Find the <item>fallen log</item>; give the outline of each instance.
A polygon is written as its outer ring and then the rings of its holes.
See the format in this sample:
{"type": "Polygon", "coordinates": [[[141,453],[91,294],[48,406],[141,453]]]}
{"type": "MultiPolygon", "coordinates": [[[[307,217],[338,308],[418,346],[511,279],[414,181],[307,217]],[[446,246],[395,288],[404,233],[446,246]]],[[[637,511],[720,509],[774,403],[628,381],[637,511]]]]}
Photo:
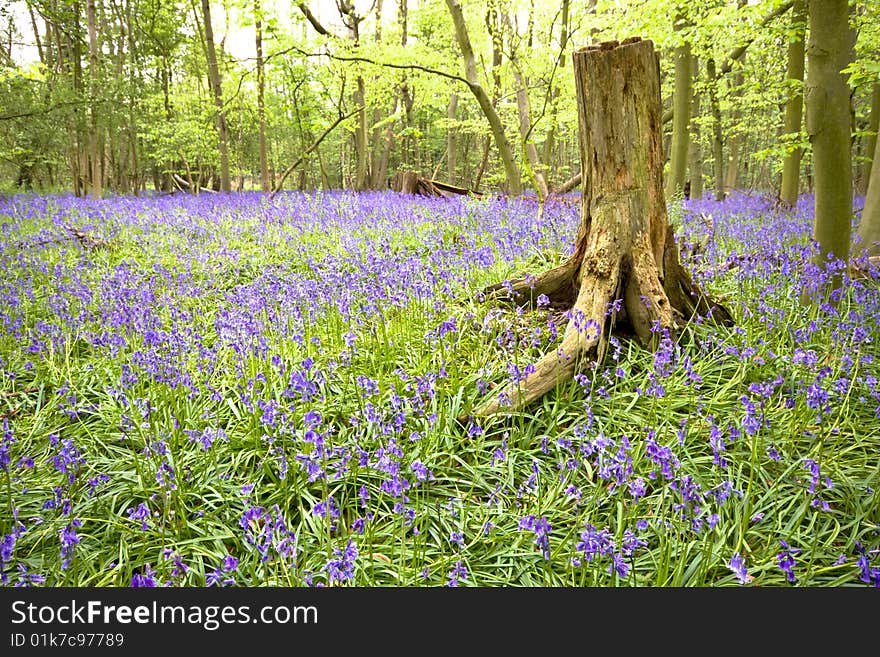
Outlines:
{"type": "Polygon", "coordinates": [[[453,185],[431,178],[427,178],[413,171],[398,171],[393,182],[392,189],[401,193],[432,197],[447,197],[451,195],[469,195],[479,197],[483,195],[479,192],[453,185]]]}

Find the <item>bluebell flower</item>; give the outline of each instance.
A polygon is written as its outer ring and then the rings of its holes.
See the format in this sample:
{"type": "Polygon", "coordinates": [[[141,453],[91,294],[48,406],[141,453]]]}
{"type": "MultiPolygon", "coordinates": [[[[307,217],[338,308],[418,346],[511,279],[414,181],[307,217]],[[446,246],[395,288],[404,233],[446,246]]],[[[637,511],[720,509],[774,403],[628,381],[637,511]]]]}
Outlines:
{"type": "Polygon", "coordinates": [[[458,560],[448,574],[447,587],[458,587],[461,581],[467,581],[468,576],[468,572],[462,561],[458,560]]]}
{"type": "Polygon", "coordinates": [[[739,552],[735,552],[732,557],[728,565],[728,566],[735,574],[740,584],[749,584],[753,579],[753,577],[749,575],[744,561],[739,552]]]}
{"type": "Polygon", "coordinates": [[[141,530],[146,531],[149,527],[147,520],[150,516],[150,512],[148,506],[142,501],[135,510],[130,508],[127,511],[129,519],[141,522],[141,530]]]}
{"type": "Polygon", "coordinates": [[[77,534],[76,529],[81,527],[82,522],[78,519],[74,518],[67,526],[60,531],[61,545],[61,567],[63,571],[69,568],[73,555],[74,547],[80,543],[80,538],[77,534]]]}
{"type": "Polygon", "coordinates": [[[325,566],[328,576],[329,584],[345,582],[354,578],[354,569],[356,560],[359,555],[357,545],[352,539],[348,539],[345,548],[334,547],[334,558],[330,559],[325,566]]]}
{"type": "Polygon", "coordinates": [[[785,574],[788,582],[792,583],[796,583],[796,577],[794,574],[795,560],[793,555],[801,551],[799,550],[790,548],[786,541],[780,540],[779,542],[783,549],[776,557],[778,566],[785,574]]]}

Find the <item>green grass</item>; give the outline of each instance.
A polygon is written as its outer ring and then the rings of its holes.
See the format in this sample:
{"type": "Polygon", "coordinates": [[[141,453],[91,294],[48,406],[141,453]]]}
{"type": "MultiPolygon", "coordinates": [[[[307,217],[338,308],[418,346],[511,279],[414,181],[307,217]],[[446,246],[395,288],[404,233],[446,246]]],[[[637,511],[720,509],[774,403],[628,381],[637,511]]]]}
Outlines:
{"type": "MultiPolygon", "coordinates": [[[[508,380],[508,365],[523,367],[554,347],[545,311],[520,311],[477,302],[475,290],[523,271],[537,272],[560,262],[562,247],[549,226],[537,226],[537,247],[515,255],[506,250],[507,231],[534,218],[527,207],[498,210],[475,202],[457,211],[415,206],[408,224],[343,199],[340,220],[315,215],[313,226],[283,210],[270,222],[254,206],[153,216],[154,208],[108,210],[113,249],[88,252],[70,245],[3,249],[3,292],[12,299],[0,339],[0,407],[9,462],[0,476],[1,529],[11,547],[2,560],[7,585],[19,582],[21,565],[51,586],[129,586],[137,574],[177,586],[204,586],[229,554],[238,561],[223,577],[238,586],[337,584],[368,586],[443,586],[458,563],[466,568],[460,586],[738,586],[729,564],[734,552],[744,557],[752,586],[789,586],[776,560],[784,540],[792,549],[798,586],[863,586],[880,564],[880,429],[877,380],[877,281],[856,282],[836,309],[799,304],[800,280],[765,269],[751,274],[729,271],[711,279],[712,293],[726,297],[737,318],[735,329],[695,323],[655,354],[621,338],[605,360],[522,412],[463,427],[454,420],[508,380]],[[393,269],[411,257],[431,264],[417,273],[431,294],[397,293],[393,269]],[[333,582],[327,567],[352,540],[358,550],[349,576],[333,582]],[[295,295],[294,287],[337,276],[336,292],[295,295]],[[78,543],[65,556],[60,533],[76,518],[78,543]],[[56,462],[66,440],[82,460],[61,470],[56,462]],[[827,410],[813,409],[809,389],[815,383],[829,394],[827,410]],[[226,435],[206,449],[191,437],[218,428],[226,435]],[[546,554],[536,542],[536,520],[550,524],[546,554]],[[290,383],[295,370],[309,380],[313,392],[304,396],[290,383]],[[593,548],[578,547],[588,525],[602,535],[593,548]],[[480,267],[469,253],[492,248],[494,263],[480,267]],[[142,503],[150,509],[146,529],[128,513],[142,503]],[[340,513],[333,519],[314,512],[331,498],[340,513]],[[713,425],[723,438],[723,450],[712,452],[713,425]],[[409,488],[393,491],[394,476],[407,478],[409,488]],[[422,482],[416,478],[416,461],[432,474],[422,482]],[[455,329],[439,336],[441,324],[455,318],[455,329]],[[757,426],[749,425],[748,403],[756,406],[757,426]],[[345,212],[364,217],[361,223],[345,224],[345,212]],[[813,461],[822,471],[815,483],[807,466],[813,461]],[[28,349],[34,336],[45,341],[39,352],[28,349]],[[315,477],[300,463],[312,456],[315,477]],[[771,387],[765,397],[750,385],[771,387]],[[799,357],[812,349],[816,363],[799,357]]],[[[48,214],[7,220],[22,239],[51,224],[48,214]]],[[[729,235],[719,243],[726,253],[743,249],[729,235]]]]}

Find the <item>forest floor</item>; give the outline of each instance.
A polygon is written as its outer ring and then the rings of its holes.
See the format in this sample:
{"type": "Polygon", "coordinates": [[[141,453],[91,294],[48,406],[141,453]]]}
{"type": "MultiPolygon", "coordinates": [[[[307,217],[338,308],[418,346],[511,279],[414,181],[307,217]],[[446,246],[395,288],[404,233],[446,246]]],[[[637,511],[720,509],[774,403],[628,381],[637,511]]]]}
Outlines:
{"type": "Polygon", "coordinates": [[[0,419],[2,583],[54,586],[741,586],[880,586],[880,274],[849,279],[837,303],[800,301],[822,289],[825,272],[810,265],[811,198],[785,213],[763,196],[739,194],[723,202],[688,201],[670,213],[684,262],[698,284],[725,303],[736,321],[731,329],[694,321],[680,336],[664,335],[656,352],[615,337],[607,356],[524,411],[460,425],[455,419],[511,381],[556,344],[567,319],[556,309],[519,310],[480,301],[478,291],[487,285],[558,265],[570,251],[578,222],[577,203],[550,203],[540,219],[530,199],[470,198],[430,199],[387,193],[330,192],[149,197],[93,201],[64,196],[13,196],[0,200],[0,419]]]}

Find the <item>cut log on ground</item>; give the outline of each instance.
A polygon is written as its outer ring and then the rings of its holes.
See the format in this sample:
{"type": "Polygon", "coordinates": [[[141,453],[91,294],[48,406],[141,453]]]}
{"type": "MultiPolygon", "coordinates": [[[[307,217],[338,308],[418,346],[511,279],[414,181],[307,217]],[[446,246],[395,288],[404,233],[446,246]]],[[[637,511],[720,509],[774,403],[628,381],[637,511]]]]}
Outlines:
{"type": "Polygon", "coordinates": [[[537,400],[590,363],[602,359],[611,333],[625,327],[647,347],[656,347],[665,329],[673,334],[697,314],[724,325],[734,323],[729,312],[698,289],[681,264],[678,249],[668,219],[662,179],[663,162],[659,60],[651,41],[634,38],[621,42],[608,42],[587,47],[573,54],[579,121],[582,176],[581,217],[573,255],[557,268],[515,282],[491,286],[484,291],[487,299],[533,305],[540,295],[546,295],[553,306],[569,308],[569,321],[560,346],[534,365],[534,371],[522,381],[512,383],[473,411],[474,417],[484,417],[501,411],[514,412],[537,400]]]}
{"type": "Polygon", "coordinates": [[[393,190],[402,193],[433,197],[447,197],[451,195],[471,195],[480,197],[481,193],[469,189],[451,185],[431,178],[423,177],[415,171],[398,171],[393,182],[393,190]]]}
{"type": "MultiPolygon", "coordinates": [[[[172,173],[172,180],[180,191],[196,193],[195,188],[185,179],[176,173],[172,173]]],[[[216,193],[215,190],[203,187],[197,187],[198,192],[211,193],[216,193]]]]}

